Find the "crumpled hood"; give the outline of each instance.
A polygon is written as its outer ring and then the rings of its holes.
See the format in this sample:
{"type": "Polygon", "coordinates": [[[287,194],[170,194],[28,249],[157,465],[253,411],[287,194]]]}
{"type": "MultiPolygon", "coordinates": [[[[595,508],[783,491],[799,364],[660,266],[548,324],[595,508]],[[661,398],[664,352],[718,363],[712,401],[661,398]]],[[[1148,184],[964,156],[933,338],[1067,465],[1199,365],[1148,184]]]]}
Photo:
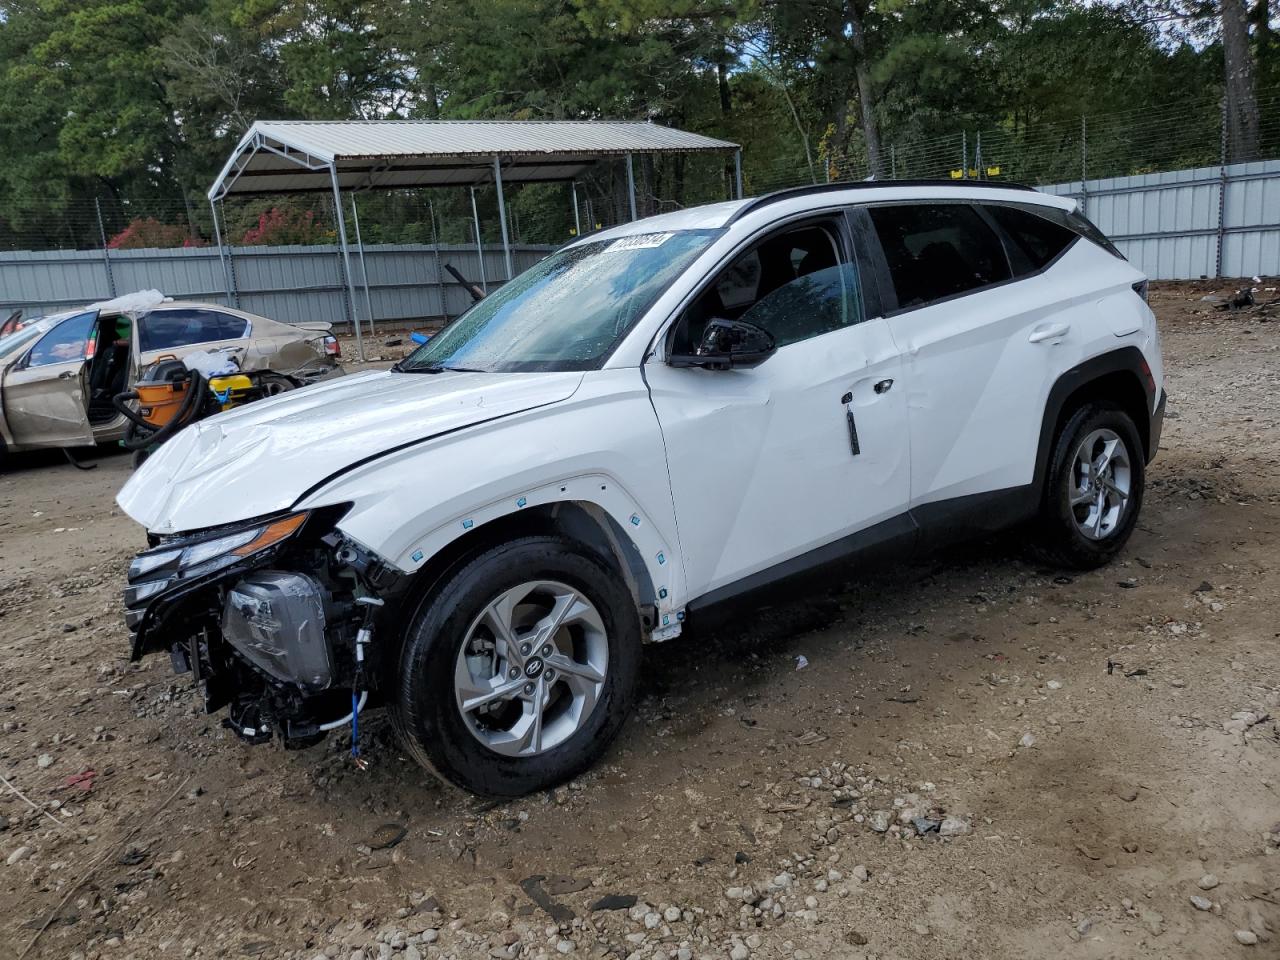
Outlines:
{"type": "Polygon", "coordinates": [[[582,381],[583,373],[458,373],[418,374],[378,371],[342,377],[257,402],[194,424],[178,433],[143,464],[121,490],[116,500],[128,515],[154,533],[181,532],[229,523],[287,509],[305,492],[344,468],[399,447],[481,422],[567,399],[582,381]]]}

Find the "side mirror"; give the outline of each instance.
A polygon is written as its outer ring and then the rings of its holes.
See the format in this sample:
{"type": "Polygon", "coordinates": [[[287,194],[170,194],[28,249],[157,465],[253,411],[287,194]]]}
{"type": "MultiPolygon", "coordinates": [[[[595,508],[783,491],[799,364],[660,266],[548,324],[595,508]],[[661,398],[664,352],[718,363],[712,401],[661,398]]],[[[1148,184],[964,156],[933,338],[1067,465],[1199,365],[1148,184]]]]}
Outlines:
{"type": "Polygon", "coordinates": [[[776,341],[769,332],[748,322],[721,318],[713,318],[707,322],[701,342],[693,355],[673,355],[668,361],[671,366],[694,367],[719,370],[754,367],[769,358],[776,350],[776,341]]]}

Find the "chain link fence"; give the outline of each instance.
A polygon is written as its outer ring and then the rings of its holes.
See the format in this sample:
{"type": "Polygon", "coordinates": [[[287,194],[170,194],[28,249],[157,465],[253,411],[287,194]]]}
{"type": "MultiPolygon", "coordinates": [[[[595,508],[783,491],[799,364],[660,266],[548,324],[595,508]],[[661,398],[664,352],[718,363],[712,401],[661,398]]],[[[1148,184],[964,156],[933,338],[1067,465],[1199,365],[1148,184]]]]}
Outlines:
{"type": "MultiPolygon", "coordinates": [[[[1037,185],[1280,158],[1280,96],[1261,101],[1259,141],[1246,149],[1229,143],[1221,99],[1205,99],[1051,122],[1022,119],[994,128],[953,131],[927,138],[886,138],[874,166],[863,151],[846,155],[809,147],[799,155],[809,160],[761,163],[745,151],[744,184],[749,196],[808,184],[876,179],[981,179],[1037,185]]],[[[203,198],[105,197],[42,203],[18,197],[0,198],[0,250],[106,249],[111,250],[208,246],[214,241],[209,209],[203,198]]],[[[489,184],[476,187],[360,193],[345,211],[353,238],[355,220],[364,243],[501,243],[496,190],[489,184]]],[[[602,161],[574,184],[530,184],[507,189],[508,236],[511,243],[555,244],[632,219],[624,161],[602,161]]],[[[317,194],[231,198],[225,203],[224,241],[230,246],[336,243],[337,230],[331,195],[317,194]]],[[[637,217],[733,197],[735,184],[732,159],[704,156],[635,157],[634,172],[637,217]]]]}
{"type": "MultiPolygon", "coordinates": [[[[886,179],[974,179],[1048,185],[1280,158],[1280,96],[1259,102],[1260,128],[1256,144],[1232,144],[1221,99],[1206,98],[1049,123],[1023,117],[995,128],[951,131],[923,139],[886,137],[874,166],[863,151],[844,156],[796,139],[798,159],[763,163],[745,150],[744,185],[748,196],[817,183],[886,179]]],[[[214,233],[208,205],[201,197],[104,197],[43,203],[23,197],[0,197],[0,251],[97,251],[109,275],[113,258],[132,250],[210,247],[214,233]]],[[[490,184],[471,187],[362,192],[342,197],[352,251],[380,245],[425,245],[438,260],[443,246],[479,246],[486,254],[474,261],[487,275],[469,280],[505,281],[496,189],[490,184]]],[[[620,159],[599,162],[574,183],[512,185],[506,190],[507,238],[512,246],[554,247],[577,236],[633,219],[626,163],[620,159]]],[[[335,247],[339,231],[331,194],[231,197],[222,206],[223,242],[228,248],[335,247]]],[[[632,169],[637,218],[735,196],[733,159],[706,155],[636,157],[632,169]]]]}
{"type": "Polygon", "coordinates": [[[1062,122],[1016,121],[1000,127],[965,130],[930,138],[885,142],[877,169],[873,170],[865,155],[828,157],[820,167],[821,179],[803,170],[788,178],[784,172],[770,171],[763,176],[748,176],[748,191],[756,193],[809,183],[880,179],[974,179],[1004,181],[1037,186],[1065,181],[1119,177],[1213,165],[1228,165],[1280,157],[1280,97],[1268,97],[1259,102],[1260,126],[1256,145],[1232,144],[1227,128],[1221,99],[1192,101],[1082,117],[1062,122]]]}

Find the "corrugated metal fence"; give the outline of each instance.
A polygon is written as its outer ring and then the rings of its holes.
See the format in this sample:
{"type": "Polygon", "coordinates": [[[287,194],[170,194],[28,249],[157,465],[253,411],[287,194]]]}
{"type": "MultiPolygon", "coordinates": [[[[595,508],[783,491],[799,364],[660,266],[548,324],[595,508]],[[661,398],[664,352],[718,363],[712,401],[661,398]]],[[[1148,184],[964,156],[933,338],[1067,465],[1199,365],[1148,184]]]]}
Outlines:
{"type": "MultiPolygon", "coordinates": [[[[216,248],[193,248],[95,251],[0,252],[0,310],[20,308],[32,315],[56,312],[141,289],[157,289],[173,298],[227,303],[227,281],[216,248]]],[[[368,270],[369,299],[366,305],[361,259],[353,250],[352,271],[356,289],[356,317],[365,322],[371,304],[374,321],[416,321],[460,314],[471,302],[469,294],[443,267],[450,263],[470,282],[481,283],[480,259],[474,246],[388,245],[366,245],[363,258],[368,270]]],[[[336,246],[229,247],[232,278],[231,306],[286,322],[318,321],[347,322],[348,292],[341,259],[336,246]]],[[[491,291],[506,279],[502,249],[484,249],[484,275],[491,291]]],[[[538,261],[553,247],[528,245],[511,248],[517,274],[538,261]]]]}
{"type": "Polygon", "coordinates": [[[1274,160],[1124,177],[1073,182],[1040,187],[1045,192],[1076,198],[1092,221],[1111,238],[1128,259],[1154,279],[1191,279],[1205,277],[1244,277],[1280,274],[1280,161],[1274,160]]]}
{"type": "MultiPolygon", "coordinates": [[[[1092,220],[1113,239],[1122,252],[1153,279],[1280,275],[1280,160],[1275,160],[1043,186],[1045,192],[1076,197],[1092,220]]],[[[140,289],[155,288],[175,298],[227,302],[227,281],[215,248],[100,251],[0,252],[0,310],[20,308],[34,314],[66,309],[140,289]]],[[[342,261],[336,246],[229,247],[233,306],[287,322],[314,320],[345,322],[350,312],[342,261]]],[[[372,245],[365,247],[370,303],[365,302],[361,261],[353,251],[352,266],[356,288],[355,316],[383,321],[411,321],[457,315],[471,302],[467,293],[442,267],[450,262],[472,283],[481,280],[480,258],[474,246],[372,245]]],[[[484,273],[491,289],[506,278],[501,250],[485,248],[484,273]]],[[[552,247],[526,245],[513,248],[516,273],[538,262],[552,247]]]]}

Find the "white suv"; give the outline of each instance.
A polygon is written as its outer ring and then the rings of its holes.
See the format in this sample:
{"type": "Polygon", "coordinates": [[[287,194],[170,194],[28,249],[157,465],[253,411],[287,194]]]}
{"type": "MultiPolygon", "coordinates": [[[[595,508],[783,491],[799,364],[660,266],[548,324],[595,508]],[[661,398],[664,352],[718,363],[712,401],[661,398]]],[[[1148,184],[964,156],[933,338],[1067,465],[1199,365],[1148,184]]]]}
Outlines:
{"type": "Polygon", "coordinates": [[[151,548],[132,562],[125,598],[136,656],[168,647],[177,669],[195,671],[210,711],[230,706],[229,726],[246,739],[310,743],[339,727],[355,730],[362,709],[385,704],[413,756],[452,782],[485,794],[516,795],[568,779],[599,757],[625,720],[635,687],[642,642],[671,640],[713,607],[795,575],[886,552],[907,553],[1026,522],[1041,551],[1069,567],[1101,565],[1122,548],[1136,521],[1164,410],[1159,341],[1143,278],[1067,200],[1005,185],[889,182],[805,189],[667,214],[578,239],[476,305],[393,370],[350,376],[216,416],[187,429],[159,450],[123,488],[118,503],[148,530],[151,548]]]}

